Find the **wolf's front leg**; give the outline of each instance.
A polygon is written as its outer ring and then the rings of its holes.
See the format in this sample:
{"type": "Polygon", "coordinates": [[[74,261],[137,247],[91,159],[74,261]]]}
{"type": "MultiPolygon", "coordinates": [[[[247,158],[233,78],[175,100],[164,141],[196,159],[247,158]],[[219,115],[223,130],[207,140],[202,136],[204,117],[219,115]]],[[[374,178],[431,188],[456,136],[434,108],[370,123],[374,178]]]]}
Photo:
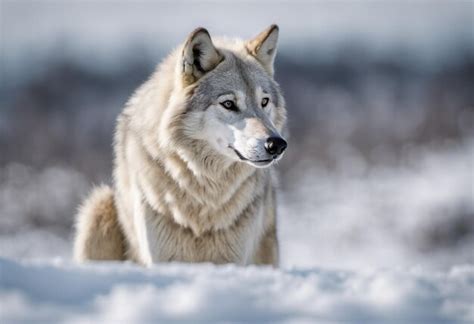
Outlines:
{"type": "Polygon", "coordinates": [[[264,233],[257,247],[254,257],[254,263],[260,265],[271,265],[278,268],[279,262],[279,247],[277,233],[276,204],[275,195],[276,195],[275,191],[270,184],[267,188],[264,203],[264,233]]]}
{"type": "Polygon", "coordinates": [[[149,268],[153,263],[151,247],[153,243],[153,238],[150,231],[150,227],[148,221],[152,212],[151,207],[145,202],[141,193],[138,188],[133,191],[134,202],[133,205],[134,205],[132,219],[133,217],[134,233],[135,239],[133,240],[135,244],[132,252],[133,258],[136,262],[149,268]]]}
{"type": "Polygon", "coordinates": [[[271,265],[278,268],[279,262],[279,248],[275,225],[272,225],[265,233],[261,240],[259,245],[257,248],[256,253],[254,257],[254,264],[261,265],[271,265]]]}

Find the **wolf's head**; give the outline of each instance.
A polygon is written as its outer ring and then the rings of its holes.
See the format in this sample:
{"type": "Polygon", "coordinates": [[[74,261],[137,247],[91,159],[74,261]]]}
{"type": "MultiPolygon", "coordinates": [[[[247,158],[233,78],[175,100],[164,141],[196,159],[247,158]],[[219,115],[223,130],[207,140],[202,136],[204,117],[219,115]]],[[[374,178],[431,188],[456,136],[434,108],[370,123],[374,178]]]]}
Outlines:
{"type": "Polygon", "coordinates": [[[273,78],[273,63],[275,58],[278,35],[278,26],[272,25],[252,40],[248,41],[223,39],[212,39],[206,29],[198,28],[190,35],[182,48],[181,56],[177,63],[176,73],[180,74],[181,87],[188,90],[185,113],[181,114],[186,136],[207,143],[221,155],[235,161],[243,161],[257,167],[267,167],[281,158],[288,144],[281,134],[285,125],[286,115],[285,104],[278,85],[273,78]]]}

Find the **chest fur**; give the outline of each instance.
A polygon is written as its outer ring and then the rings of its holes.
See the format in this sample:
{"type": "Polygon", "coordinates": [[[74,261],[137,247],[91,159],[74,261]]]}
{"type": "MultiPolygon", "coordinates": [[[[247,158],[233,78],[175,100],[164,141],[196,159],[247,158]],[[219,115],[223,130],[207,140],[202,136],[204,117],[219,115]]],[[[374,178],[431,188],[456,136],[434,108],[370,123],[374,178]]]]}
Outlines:
{"type": "Polygon", "coordinates": [[[170,261],[230,263],[248,264],[263,231],[264,217],[265,191],[270,189],[270,174],[266,171],[248,168],[240,169],[229,169],[228,174],[224,173],[217,178],[199,177],[191,173],[184,162],[175,156],[161,161],[147,161],[136,168],[136,185],[141,194],[146,210],[146,230],[152,258],[154,262],[170,261]]]}
{"type": "Polygon", "coordinates": [[[174,261],[191,262],[235,263],[244,265],[250,263],[263,230],[264,218],[264,210],[262,197],[258,197],[241,212],[237,220],[229,227],[217,230],[212,230],[196,235],[191,229],[178,224],[172,219],[158,213],[149,206],[149,211],[147,215],[147,229],[152,258],[154,262],[174,261]]]}
{"type": "Polygon", "coordinates": [[[211,177],[203,175],[197,175],[190,170],[184,161],[177,156],[171,156],[159,161],[148,161],[137,168],[137,185],[150,207],[160,215],[173,221],[184,228],[189,228],[197,237],[208,231],[216,231],[228,228],[257,201],[262,197],[266,186],[268,186],[270,178],[267,171],[235,167],[211,177]]]}

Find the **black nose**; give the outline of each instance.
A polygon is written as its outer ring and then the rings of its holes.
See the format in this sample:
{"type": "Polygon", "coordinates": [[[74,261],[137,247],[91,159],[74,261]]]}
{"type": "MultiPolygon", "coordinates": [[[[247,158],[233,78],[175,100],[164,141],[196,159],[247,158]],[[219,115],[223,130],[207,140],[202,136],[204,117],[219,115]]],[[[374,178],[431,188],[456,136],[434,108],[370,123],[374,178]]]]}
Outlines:
{"type": "Polygon", "coordinates": [[[269,138],[268,138],[265,144],[265,148],[268,153],[272,155],[278,155],[282,154],[285,149],[287,148],[287,142],[283,139],[279,137],[271,137],[269,138]]]}

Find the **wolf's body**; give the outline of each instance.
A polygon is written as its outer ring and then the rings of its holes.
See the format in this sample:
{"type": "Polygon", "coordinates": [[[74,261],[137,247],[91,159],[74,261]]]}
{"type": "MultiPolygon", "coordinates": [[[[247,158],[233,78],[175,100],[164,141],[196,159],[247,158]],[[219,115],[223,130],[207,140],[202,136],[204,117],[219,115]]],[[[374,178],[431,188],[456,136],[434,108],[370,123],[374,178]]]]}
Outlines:
{"type": "Polygon", "coordinates": [[[278,249],[275,202],[275,181],[273,161],[279,159],[287,143],[279,135],[285,128],[286,113],[284,101],[272,76],[278,29],[274,25],[251,41],[231,40],[211,41],[209,34],[202,28],[192,33],[184,45],[170,55],[159,67],[152,77],[137,90],[118,119],[115,141],[114,186],[96,188],[82,206],[78,216],[74,252],[76,260],[118,260],[129,259],[145,265],[166,261],[200,262],[278,265],[278,249]]]}

